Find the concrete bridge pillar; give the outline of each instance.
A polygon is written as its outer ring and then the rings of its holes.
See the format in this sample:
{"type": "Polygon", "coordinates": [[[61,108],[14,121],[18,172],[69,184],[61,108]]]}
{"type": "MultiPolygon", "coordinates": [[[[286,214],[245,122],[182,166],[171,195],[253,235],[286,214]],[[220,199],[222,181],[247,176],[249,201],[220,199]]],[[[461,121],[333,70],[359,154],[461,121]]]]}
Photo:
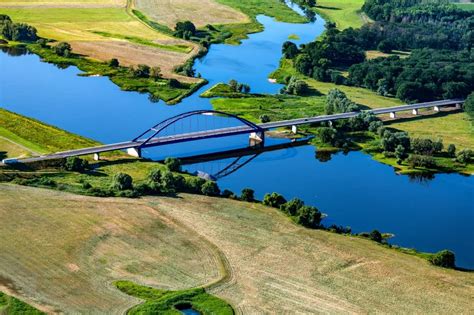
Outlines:
{"type": "Polygon", "coordinates": [[[291,130],[293,134],[297,134],[298,132],[298,127],[296,125],[292,125],[291,128],[291,130]]]}
{"type": "Polygon", "coordinates": [[[434,106],[433,109],[435,112],[440,112],[440,107],[438,106],[434,106]]]}
{"type": "Polygon", "coordinates": [[[263,131],[261,132],[254,132],[250,133],[249,138],[249,146],[253,147],[255,146],[264,145],[265,135],[263,131]]]}
{"type": "Polygon", "coordinates": [[[460,103],[456,103],[455,106],[456,109],[462,109],[462,104],[460,103]]]}
{"type": "Polygon", "coordinates": [[[390,118],[394,119],[397,118],[396,113],[397,112],[390,112],[390,118]]]}
{"type": "Polygon", "coordinates": [[[333,122],[331,121],[329,121],[327,122],[329,127],[332,127],[333,126],[333,122]]]}
{"type": "Polygon", "coordinates": [[[98,153],[94,153],[93,158],[95,161],[99,161],[100,159],[100,154],[98,153]]]}
{"type": "Polygon", "coordinates": [[[412,112],[412,114],[416,116],[417,115],[419,114],[419,110],[417,109],[413,109],[412,112]]]}
{"type": "Polygon", "coordinates": [[[141,149],[140,147],[131,147],[133,148],[128,148],[127,150],[127,154],[128,154],[135,157],[141,158],[142,154],[141,149]]]}

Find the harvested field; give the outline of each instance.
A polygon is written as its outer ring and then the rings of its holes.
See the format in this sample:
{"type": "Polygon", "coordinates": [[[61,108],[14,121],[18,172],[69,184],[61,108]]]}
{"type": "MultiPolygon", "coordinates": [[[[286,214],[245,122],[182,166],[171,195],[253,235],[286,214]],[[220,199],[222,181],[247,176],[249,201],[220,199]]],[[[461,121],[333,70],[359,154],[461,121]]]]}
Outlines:
{"type": "Polygon", "coordinates": [[[126,8],[121,3],[122,7],[116,6],[119,2],[112,0],[108,0],[100,7],[95,6],[93,1],[78,1],[74,2],[54,1],[39,7],[32,7],[30,1],[22,1],[12,2],[8,4],[0,5],[0,14],[8,14],[14,21],[27,23],[37,28],[40,36],[58,41],[65,41],[71,44],[74,52],[102,61],[106,61],[116,57],[123,65],[134,66],[140,64],[157,65],[161,67],[163,76],[167,78],[177,78],[184,82],[198,82],[196,79],[184,78],[173,73],[173,69],[177,66],[182,64],[198,52],[198,45],[188,41],[180,40],[154,30],[127,13],[126,8]],[[25,6],[12,6],[11,3],[24,3],[25,6]]]}
{"type": "Polygon", "coordinates": [[[0,234],[0,249],[3,254],[0,259],[1,277],[15,295],[34,305],[71,312],[77,311],[114,312],[123,311],[138,301],[120,293],[110,286],[111,281],[122,278],[167,289],[190,287],[210,283],[220,278],[224,266],[228,276],[210,287],[211,292],[226,300],[243,313],[365,313],[369,312],[390,313],[473,313],[474,274],[435,267],[423,259],[382,247],[371,241],[298,227],[276,210],[259,205],[192,195],[182,195],[178,198],[150,197],[136,200],[126,199],[103,199],[84,197],[59,192],[1,184],[0,189],[0,220],[3,224],[0,234]]]}
{"type": "Polygon", "coordinates": [[[219,24],[242,23],[250,22],[248,18],[245,14],[227,6],[220,4],[213,0],[136,0],[135,3],[136,8],[145,13],[148,17],[173,29],[178,21],[182,21],[191,20],[197,27],[202,27],[208,24],[219,24]]]}
{"type": "Polygon", "coordinates": [[[47,310],[65,311],[69,313],[122,313],[139,301],[120,292],[112,284],[113,280],[126,279],[165,289],[180,289],[203,285],[219,278],[219,260],[212,248],[195,233],[191,233],[184,227],[161,215],[148,206],[129,200],[88,198],[51,191],[6,185],[0,185],[0,219],[6,224],[1,230],[0,246],[2,254],[0,258],[0,279],[12,294],[31,304],[47,310]]]}
{"type": "Polygon", "coordinates": [[[31,0],[27,1],[9,0],[2,0],[0,7],[35,8],[85,8],[83,7],[92,8],[117,7],[126,7],[126,0],[72,0],[68,1],[62,0],[31,0]]]}

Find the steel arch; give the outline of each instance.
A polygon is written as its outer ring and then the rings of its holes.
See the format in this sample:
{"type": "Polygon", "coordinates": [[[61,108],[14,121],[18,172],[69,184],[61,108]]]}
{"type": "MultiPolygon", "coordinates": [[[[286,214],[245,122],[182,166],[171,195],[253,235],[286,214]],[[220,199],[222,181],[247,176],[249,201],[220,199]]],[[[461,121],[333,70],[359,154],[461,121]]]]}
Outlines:
{"type": "Polygon", "coordinates": [[[264,130],[256,124],[249,121],[236,115],[230,114],[225,112],[213,110],[196,110],[194,111],[186,112],[166,119],[157,124],[145,131],[131,141],[136,142],[146,135],[151,132],[151,136],[147,137],[144,141],[140,143],[140,147],[145,146],[148,142],[154,138],[163,130],[177,122],[183,119],[193,116],[197,115],[210,114],[216,114],[235,119],[250,127],[256,132],[263,132],[264,130]]]}

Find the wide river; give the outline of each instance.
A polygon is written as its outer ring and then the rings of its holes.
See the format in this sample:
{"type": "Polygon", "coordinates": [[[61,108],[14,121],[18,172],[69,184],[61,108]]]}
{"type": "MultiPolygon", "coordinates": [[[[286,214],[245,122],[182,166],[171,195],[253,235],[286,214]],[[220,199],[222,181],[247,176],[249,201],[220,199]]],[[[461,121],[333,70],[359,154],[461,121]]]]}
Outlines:
{"type": "MultiPolygon", "coordinates": [[[[356,232],[378,230],[395,234],[390,243],[430,252],[449,249],[456,253],[457,266],[474,269],[474,178],[453,174],[443,174],[421,180],[395,174],[393,168],[372,160],[370,156],[360,152],[334,155],[330,161],[322,162],[315,158],[316,148],[306,145],[261,154],[254,157],[244,157],[236,165],[246,164],[225,176],[220,172],[236,159],[234,158],[185,166],[189,171],[201,171],[218,177],[219,186],[237,192],[246,187],[254,188],[257,197],[262,198],[265,193],[276,191],[288,198],[298,197],[329,215],[323,223],[350,226],[356,232]]],[[[259,16],[257,20],[265,26],[264,32],[251,35],[238,46],[214,45],[203,59],[196,61],[195,68],[210,83],[178,105],[168,106],[161,102],[152,104],[146,95],[134,92],[123,92],[105,77],[81,77],[77,68],[60,69],[51,64],[42,63],[36,55],[27,54],[16,56],[0,52],[0,106],[87,137],[106,143],[129,140],[163,119],[190,110],[212,108],[209,100],[198,97],[202,92],[217,82],[228,82],[231,78],[249,84],[253,92],[266,93],[277,93],[282,86],[268,82],[268,75],[277,68],[281,55],[281,45],[292,33],[299,36],[298,44],[312,41],[324,31],[324,22],[319,16],[313,23],[299,24],[282,23],[265,16],[259,16]]],[[[184,144],[145,151],[145,156],[151,158],[208,152],[218,149],[242,147],[247,141],[243,136],[233,138],[184,144]]],[[[277,143],[283,140],[269,139],[268,143],[277,143]]]]}

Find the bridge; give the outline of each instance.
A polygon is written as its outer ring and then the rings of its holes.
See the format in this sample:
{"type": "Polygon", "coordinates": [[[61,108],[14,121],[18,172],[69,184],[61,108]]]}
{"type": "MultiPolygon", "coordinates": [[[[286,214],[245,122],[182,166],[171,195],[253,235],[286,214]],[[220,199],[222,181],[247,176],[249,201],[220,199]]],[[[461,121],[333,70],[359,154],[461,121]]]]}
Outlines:
{"type": "Polygon", "coordinates": [[[325,122],[331,123],[336,120],[347,119],[358,116],[361,112],[371,113],[375,115],[389,114],[391,118],[396,118],[398,112],[409,111],[414,115],[418,115],[420,109],[432,109],[438,113],[444,107],[452,107],[461,108],[465,100],[457,99],[449,99],[438,101],[412,104],[383,108],[373,109],[360,112],[352,112],[327,115],[256,124],[237,116],[223,112],[211,110],[199,110],[184,113],[168,118],[147,130],[132,140],[128,141],[81,149],[71,150],[41,156],[19,159],[4,159],[3,163],[7,164],[22,163],[26,163],[86,155],[94,155],[94,159],[98,160],[101,153],[120,150],[124,150],[130,155],[137,157],[142,157],[142,149],[146,148],[178,143],[246,134],[249,135],[250,146],[263,145],[265,140],[265,132],[273,129],[285,127],[291,127],[293,133],[297,133],[297,128],[301,125],[325,122]],[[170,135],[165,132],[177,124],[193,117],[201,117],[204,116],[220,116],[230,118],[240,123],[236,126],[208,129],[186,132],[180,132],[170,135]]]}

